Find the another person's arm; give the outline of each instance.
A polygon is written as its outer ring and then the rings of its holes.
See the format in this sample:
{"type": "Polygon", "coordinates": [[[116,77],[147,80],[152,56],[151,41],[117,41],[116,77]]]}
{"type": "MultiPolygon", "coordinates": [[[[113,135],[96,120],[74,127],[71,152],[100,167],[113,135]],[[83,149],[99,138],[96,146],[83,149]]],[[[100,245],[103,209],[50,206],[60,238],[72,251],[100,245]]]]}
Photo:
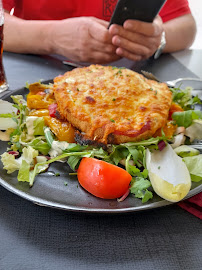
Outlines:
{"type": "Polygon", "coordinates": [[[194,19],[192,15],[190,14],[186,14],[188,15],[181,16],[177,18],[171,20],[165,23],[164,22],[164,27],[166,35],[167,44],[164,50],[164,52],[172,52],[182,50],[190,47],[192,44],[195,38],[196,32],[196,24],[194,19]]]}
{"type": "Polygon", "coordinates": [[[166,35],[166,47],[164,48],[164,52],[172,52],[184,49],[189,47],[193,42],[195,37],[196,31],[196,26],[194,18],[191,14],[187,14],[176,18],[169,21],[164,24],[159,16],[156,17],[153,23],[149,23],[138,21],[133,20],[129,20],[125,22],[123,27],[116,25],[112,25],[109,30],[110,34],[113,35],[112,42],[117,47],[116,52],[120,57],[125,57],[134,60],[138,60],[145,59],[153,55],[157,49],[160,43],[161,39],[162,32],[165,31],[166,35]]]}
{"type": "Polygon", "coordinates": [[[74,61],[79,61],[97,63],[103,63],[115,61],[120,58],[115,52],[117,47],[112,44],[112,37],[107,29],[108,22],[90,17],[85,17],[73,18],[56,21],[48,21],[26,20],[20,19],[14,16],[10,16],[7,12],[5,15],[4,36],[4,50],[19,53],[48,54],[59,54],[71,59],[74,61]]]}

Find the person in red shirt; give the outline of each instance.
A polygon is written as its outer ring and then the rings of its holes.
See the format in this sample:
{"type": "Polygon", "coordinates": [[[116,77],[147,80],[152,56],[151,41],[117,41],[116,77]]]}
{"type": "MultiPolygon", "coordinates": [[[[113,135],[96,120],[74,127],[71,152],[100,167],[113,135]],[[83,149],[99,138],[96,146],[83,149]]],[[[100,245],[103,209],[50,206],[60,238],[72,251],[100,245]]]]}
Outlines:
{"type": "Polygon", "coordinates": [[[190,47],[195,37],[196,31],[196,25],[188,4],[188,0],[167,0],[160,13],[154,20],[153,23],[149,23],[133,20],[126,21],[123,26],[113,25],[107,30],[109,21],[116,4],[117,0],[56,0],[42,0],[38,1],[32,0],[3,0],[4,8],[6,11],[5,17],[4,40],[4,50],[20,53],[53,54],[59,54],[74,61],[97,63],[106,63],[111,62],[123,57],[136,61],[148,58],[153,55],[160,45],[162,33],[165,31],[166,37],[166,45],[163,52],[172,52],[190,47]],[[14,12],[13,16],[9,15],[10,11],[14,12]]]}

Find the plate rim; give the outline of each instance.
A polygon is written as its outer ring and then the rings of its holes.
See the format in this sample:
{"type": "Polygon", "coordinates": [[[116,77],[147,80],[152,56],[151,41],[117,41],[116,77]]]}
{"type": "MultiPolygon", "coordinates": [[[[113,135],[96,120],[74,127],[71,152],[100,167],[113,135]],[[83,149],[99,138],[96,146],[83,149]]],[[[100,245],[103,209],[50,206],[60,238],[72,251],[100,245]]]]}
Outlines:
{"type": "MultiPolygon", "coordinates": [[[[36,196],[30,195],[25,192],[18,189],[14,187],[6,181],[0,177],[0,185],[9,191],[18,196],[40,206],[48,207],[63,210],[74,212],[96,213],[104,213],[108,214],[138,212],[158,208],[170,205],[176,204],[179,202],[172,202],[164,200],[163,200],[140,206],[136,206],[127,208],[115,209],[91,208],[83,207],[78,207],[68,206],[64,204],[46,200],[42,198],[40,198],[36,196]]],[[[202,184],[189,191],[188,195],[181,201],[183,201],[195,195],[196,195],[202,191],[202,184]]]]}

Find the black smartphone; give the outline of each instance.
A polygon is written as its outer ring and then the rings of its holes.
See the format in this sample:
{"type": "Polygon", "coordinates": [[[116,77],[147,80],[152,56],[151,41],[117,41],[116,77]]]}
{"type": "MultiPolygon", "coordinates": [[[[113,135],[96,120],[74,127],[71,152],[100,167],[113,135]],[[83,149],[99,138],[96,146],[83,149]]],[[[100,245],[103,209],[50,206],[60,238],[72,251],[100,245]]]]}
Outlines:
{"type": "Polygon", "coordinates": [[[126,20],[130,19],[143,21],[148,22],[153,22],[154,19],[161,9],[166,1],[167,0],[118,0],[117,4],[115,8],[109,24],[109,25],[114,24],[123,25],[126,20]]]}

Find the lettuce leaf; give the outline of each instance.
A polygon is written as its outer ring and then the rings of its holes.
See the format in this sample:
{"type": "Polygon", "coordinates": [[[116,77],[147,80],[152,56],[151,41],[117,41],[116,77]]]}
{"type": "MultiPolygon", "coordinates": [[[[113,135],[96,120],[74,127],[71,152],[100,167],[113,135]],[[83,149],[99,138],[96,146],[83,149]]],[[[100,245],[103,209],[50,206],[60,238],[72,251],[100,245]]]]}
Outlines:
{"type": "Polygon", "coordinates": [[[30,168],[30,164],[28,163],[24,160],[22,160],[21,166],[20,166],[17,178],[19,180],[17,181],[25,182],[29,182],[30,168]]]}
{"type": "Polygon", "coordinates": [[[175,148],[174,150],[177,155],[183,158],[184,157],[189,157],[193,156],[201,154],[200,153],[200,151],[196,149],[191,147],[192,146],[182,145],[180,146],[175,148]]]}
{"type": "Polygon", "coordinates": [[[38,156],[38,151],[33,148],[30,146],[27,147],[24,147],[22,151],[23,151],[22,154],[21,159],[27,160],[25,161],[29,164],[30,164],[34,161],[32,160],[38,156]]]}
{"type": "Polygon", "coordinates": [[[17,115],[16,117],[17,110],[14,106],[14,104],[7,101],[1,100],[0,101],[0,130],[6,130],[10,128],[14,128],[14,130],[17,126],[17,120],[16,122],[17,115]]]}
{"type": "Polygon", "coordinates": [[[27,105],[27,103],[25,99],[24,99],[22,95],[15,95],[10,97],[12,98],[12,99],[14,103],[19,104],[17,105],[24,104],[22,105],[27,105]]]}
{"type": "Polygon", "coordinates": [[[112,145],[111,148],[111,152],[109,156],[109,160],[114,164],[117,165],[119,164],[121,160],[125,160],[129,154],[129,150],[123,145],[112,145]]]}
{"type": "Polygon", "coordinates": [[[141,177],[135,177],[137,178],[133,178],[130,189],[130,192],[135,195],[136,198],[141,198],[143,203],[147,202],[149,199],[153,198],[153,196],[152,192],[147,189],[151,186],[151,182],[148,180],[141,177]]]}
{"type": "Polygon", "coordinates": [[[79,156],[71,156],[68,158],[68,162],[67,162],[72,170],[75,171],[75,170],[81,159],[81,157],[79,156]]]}
{"type": "MultiPolygon", "coordinates": [[[[17,159],[15,159],[14,155],[10,154],[6,152],[1,155],[1,160],[3,164],[3,169],[6,169],[8,174],[12,173],[15,171],[20,169],[22,164],[23,160],[26,161],[27,164],[33,164],[33,159],[37,157],[38,155],[38,151],[34,149],[30,146],[26,147],[24,147],[22,151],[23,151],[21,157],[17,159]]],[[[23,166],[27,167],[25,165],[25,164],[23,166]]]]}
{"type": "Polygon", "coordinates": [[[201,104],[201,101],[198,96],[192,96],[192,89],[191,87],[187,87],[184,89],[177,88],[173,88],[169,89],[172,91],[173,98],[173,102],[177,103],[178,104],[186,111],[186,110],[190,110],[193,106],[197,104],[201,104]]]}
{"type": "Polygon", "coordinates": [[[33,139],[34,136],[40,135],[44,135],[44,119],[43,117],[29,116],[27,117],[26,118],[26,125],[27,129],[28,139],[33,139]]]}
{"type": "Polygon", "coordinates": [[[191,181],[194,182],[200,182],[202,179],[202,177],[191,174],[190,173],[191,179],[191,181]]]}
{"type": "Polygon", "coordinates": [[[186,127],[185,134],[186,136],[190,138],[190,142],[191,142],[196,139],[199,140],[201,140],[202,138],[202,120],[193,120],[193,122],[187,129],[186,127]]]}
{"type": "Polygon", "coordinates": [[[9,153],[6,152],[1,155],[1,160],[3,164],[3,169],[7,170],[7,173],[10,174],[14,172],[20,168],[20,161],[19,163],[17,159],[15,159],[14,155],[9,154],[9,153]]]}
{"type": "MultiPolygon", "coordinates": [[[[29,183],[31,178],[33,174],[33,171],[30,170],[30,164],[28,163],[24,160],[23,159],[18,173],[18,174],[17,178],[19,182],[27,182],[29,183]]],[[[37,167],[37,174],[38,174],[45,171],[48,167],[47,163],[37,167]]],[[[46,157],[41,156],[37,156],[37,163],[42,163],[47,161],[46,157]]]]}
{"type": "Polygon", "coordinates": [[[35,136],[40,135],[44,135],[44,127],[45,123],[44,122],[44,118],[42,117],[38,117],[33,123],[34,127],[34,131],[33,135],[35,136]]]}
{"type": "Polygon", "coordinates": [[[136,142],[131,142],[120,144],[123,146],[127,147],[127,148],[135,146],[146,146],[153,145],[157,145],[159,141],[165,139],[161,137],[154,137],[156,138],[151,137],[150,139],[146,140],[144,140],[136,142]]]}
{"type": "Polygon", "coordinates": [[[191,176],[192,176],[192,180],[194,179],[196,181],[200,181],[199,178],[201,178],[202,180],[202,169],[201,171],[202,165],[202,154],[194,156],[190,157],[187,157],[183,158],[183,160],[185,163],[189,171],[191,176]]]}
{"type": "Polygon", "coordinates": [[[193,120],[200,119],[202,119],[202,113],[201,111],[197,111],[189,110],[188,111],[178,112],[174,112],[172,115],[172,119],[175,121],[178,126],[182,126],[186,128],[190,126],[192,124],[193,120]]]}
{"type": "Polygon", "coordinates": [[[28,145],[35,149],[36,150],[38,150],[41,154],[46,155],[47,155],[50,150],[50,147],[46,141],[45,143],[42,139],[38,138],[35,138],[35,139],[31,141],[28,145]]]}

